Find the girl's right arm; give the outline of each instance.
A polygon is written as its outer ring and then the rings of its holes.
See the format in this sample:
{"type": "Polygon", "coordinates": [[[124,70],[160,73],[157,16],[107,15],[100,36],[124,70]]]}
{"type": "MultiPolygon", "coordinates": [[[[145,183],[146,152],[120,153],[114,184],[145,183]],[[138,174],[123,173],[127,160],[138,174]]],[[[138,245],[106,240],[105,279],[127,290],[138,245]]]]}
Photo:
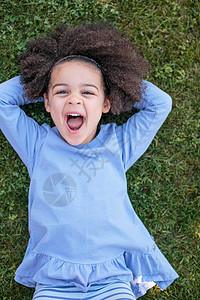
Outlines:
{"type": "Polygon", "coordinates": [[[25,113],[19,106],[30,103],[24,96],[23,88],[20,82],[20,77],[16,77],[0,84],[0,127],[2,131],[12,146],[18,154],[27,167],[30,175],[32,169],[34,160],[37,150],[38,143],[41,139],[45,135],[46,131],[43,127],[38,125],[34,120],[28,117],[25,113]]]}
{"type": "Polygon", "coordinates": [[[124,165],[126,171],[142,156],[149,146],[157,132],[167,117],[171,110],[172,104],[172,100],[170,96],[159,88],[153,84],[147,81],[144,81],[146,88],[145,92],[143,93],[141,102],[135,104],[134,107],[140,111],[135,114],[125,123],[119,128],[119,132],[122,137],[118,140],[122,141],[121,144],[122,153],[124,165]]]}

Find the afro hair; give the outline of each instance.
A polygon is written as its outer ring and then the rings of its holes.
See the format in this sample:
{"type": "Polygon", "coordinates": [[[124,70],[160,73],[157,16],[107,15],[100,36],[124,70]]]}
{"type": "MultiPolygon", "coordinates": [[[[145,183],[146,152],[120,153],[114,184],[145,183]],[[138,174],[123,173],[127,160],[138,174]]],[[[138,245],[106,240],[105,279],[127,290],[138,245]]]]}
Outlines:
{"type": "Polygon", "coordinates": [[[105,85],[107,89],[106,93],[109,94],[111,101],[111,110],[113,114],[119,114],[124,111],[128,111],[132,108],[133,104],[140,101],[144,87],[142,83],[143,76],[148,74],[148,64],[141,54],[137,47],[133,45],[127,37],[110,24],[106,22],[101,22],[93,25],[83,25],[70,28],[66,24],[62,24],[54,31],[45,36],[40,36],[27,44],[27,50],[21,54],[20,61],[21,81],[24,85],[25,96],[31,101],[41,98],[48,89],[49,77],[54,66],[58,61],[67,56],[74,55],[86,56],[97,62],[101,67],[104,79],[105,85]]]}

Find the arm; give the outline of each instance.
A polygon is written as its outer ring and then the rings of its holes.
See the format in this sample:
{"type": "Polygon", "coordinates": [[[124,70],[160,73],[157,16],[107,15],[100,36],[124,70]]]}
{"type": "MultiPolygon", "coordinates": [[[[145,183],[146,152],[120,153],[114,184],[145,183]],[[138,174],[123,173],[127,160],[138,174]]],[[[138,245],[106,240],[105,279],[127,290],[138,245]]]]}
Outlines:
{"type": "Polygon", "coordinates": [[[30,102],[24,98],[24,94],[22,86],[20,83],[20,77],[16,77],[1,84],[0,85],[0,127],[2,131],[6,137],[27,167],[29,171],[29,175],[31,173],[34,159],[37,151],[37,147],[42,137],[45,133],[45,129],[37,124],[34,120],[26,116],[25,112],[18,107],[25,104],[30,102]]]}
{"type": "Polygon", "coordinates": [[[121,128],[121,133],[123,137],[122,148],[123,149],[122,153],[124,164],[125,170],[127,171],[147,149],[154,137],[157,132],[167,117],[171,110],[172,104],[172,100],[170,96],[160,89],[148,81],[144,81],[144,83],[147,87],[140,103],[135,104],[134,107],[140,110],[140,111],[132,116],[121,128]]]}

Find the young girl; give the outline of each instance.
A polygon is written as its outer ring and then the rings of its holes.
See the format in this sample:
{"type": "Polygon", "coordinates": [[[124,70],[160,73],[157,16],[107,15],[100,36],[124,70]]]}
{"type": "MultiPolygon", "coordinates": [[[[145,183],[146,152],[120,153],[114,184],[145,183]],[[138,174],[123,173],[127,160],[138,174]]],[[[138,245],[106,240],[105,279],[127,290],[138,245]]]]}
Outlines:
{"type": "Polygon", "coordinates": [[[141,296],[151,287],[156,284],[163,290],[178,276],[161,252],[133,209],[127,193],[126,172],[146,150],[171,109],[171,97],[149,82],[142,80],[148,69],[145,61],[128,39],[106,22],[95,25],[80,26],[73,28],[63,25],[46,37],[40,37],[29,43],[27,51],[20,57],[21,75],[0,85],[0,105],[1,129],[27,167],[31,178],[29,197],[29,224],[30,238],[25,256],[16,273],[15,281],[30,287],[35,287],[34,299],[135,299],[141,296]],[[43,101],[55,124],[53,128],[46,124],[40,126],[18,107],[34,100],[43,101]],[[98,124],[103,113],[111,112],[117,114],[131,109],[133,105],[140,111],[135,114],[122,126],[112,124],[102,125],[98,131],[98,124]]]}

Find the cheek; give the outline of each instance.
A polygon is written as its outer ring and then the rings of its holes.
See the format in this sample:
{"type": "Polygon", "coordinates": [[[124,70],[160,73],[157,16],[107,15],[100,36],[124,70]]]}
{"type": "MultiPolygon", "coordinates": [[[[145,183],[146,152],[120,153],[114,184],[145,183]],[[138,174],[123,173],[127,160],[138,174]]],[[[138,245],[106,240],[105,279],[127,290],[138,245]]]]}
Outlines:
{"type": "Polygon", "coordinates": [[[90,114],[94,125],[97,126],[100,121],[100,120],[102,116],[102,107],[97,108],[96,106],[95,108],[92,112],[91,110],[91,114],[90,114]]]}
{"type": "Polygon", "coordinates": [[[62,116],[63,112],[63,108],[59,105],[53,105],[55,106],[51,107],[51,113],[52,117],[56,118],[57,119],[58,119],[62,116]]]}

